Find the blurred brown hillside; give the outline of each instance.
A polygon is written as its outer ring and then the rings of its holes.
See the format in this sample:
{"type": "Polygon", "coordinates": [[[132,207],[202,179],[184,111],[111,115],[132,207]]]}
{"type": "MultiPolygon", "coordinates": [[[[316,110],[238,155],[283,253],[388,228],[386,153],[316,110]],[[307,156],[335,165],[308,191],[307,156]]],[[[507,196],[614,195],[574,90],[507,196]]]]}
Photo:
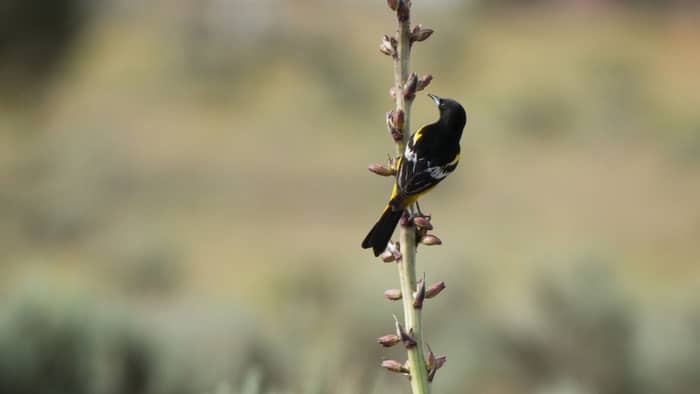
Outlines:
{"type": "MultiPolygon", "coordinates": [[[[398,307],[381,299],[383,290],[398,285],[394,265],[377,263],[358,245],[383,205],[390,186],[388,180],[368,175],[367,164],[384,161],[392,148],[383,124],[392,77],[390,61],[377,52],[378,38],[395,28],[384,2],[261,1],[58,1],[50,3],[7,1],[0,10],[0,175],[0,393],[403,393],[405,382],[376,368],[382,359],[402,355],[377,348],[374,338],[390,330],[398,307]]],[[[434,75],[430,92],[462,101],[471,117],[463,139],[463,159],[457,172],[422,203],[446,245],[420,250],[420,262],[430,281],[447,280],[447,290],[426,309],[427,342],[450,360],[434,385],[438,393],[694,393],[697,386],[700,265],[700,73],[700,15],[693,2],[617,1],[531,1],[467,2],[414,0],[414,21],[436,29],[435,35],[414,50],[413,70],[434,75]]],[[[437,114],[427,98],[420,96],[414,106],[413,126],[432,121],[437,114]]]]}

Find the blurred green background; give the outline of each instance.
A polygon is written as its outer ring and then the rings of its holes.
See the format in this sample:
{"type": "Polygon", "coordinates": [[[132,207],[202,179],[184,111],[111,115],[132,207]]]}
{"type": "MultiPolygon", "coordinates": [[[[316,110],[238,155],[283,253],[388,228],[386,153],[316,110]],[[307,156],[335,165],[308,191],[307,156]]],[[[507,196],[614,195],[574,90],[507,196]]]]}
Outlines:
{"type": "MultiPolygon", "coordinates": [[[[377,368],[383,358],[404,359],[401,349],[379,349],[374,338],[389,332],[401,306],[382,299],[383,290],[398,286],[395,265],[379,263],[358,245],[383,206],[391,183],[367,173],[367,164],[384,161],[393,148],[384,128],[384,113],[391,108],[392,63],[376,51],[381,34],[393,32],[396,24],[384,1],[256,0],[95,1],[67,0],[40,1],[2,0],[0,14],[0,393],[43,393],[407,393],[406,380],[377,368]]],[[[700,11],[693,1],[482,1],[414,0],[413,21],[437,30],[431,39],[413,48],[413,70],[436,77],[428,91],[463,102],[470,116],[459,170],[422,202],[445,246],[419,249],[419,272],[427,272],[429,282],[446,280],[447,292],[428,303],[424,314],[427,342],[449,361],[436,377],[434,393],[606,393],[695,394],[700,383],[700,57],[700,11]]],[[[421,94],[414,105],[413,126],[433,121],[437,111],[421,94]]]]}

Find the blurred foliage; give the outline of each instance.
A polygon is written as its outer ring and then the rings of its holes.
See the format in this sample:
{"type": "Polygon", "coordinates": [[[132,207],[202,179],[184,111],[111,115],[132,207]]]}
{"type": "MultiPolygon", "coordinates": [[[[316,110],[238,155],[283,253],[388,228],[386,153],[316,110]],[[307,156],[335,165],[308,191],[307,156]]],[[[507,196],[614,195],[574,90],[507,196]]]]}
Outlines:
{"type": "Polygon", "coordinates": [[[16,0],[4,0],[0,6],[0,82],[1,98],[25,101],[36,95],[35,91],[45,89],[69,54],[82,30],[87,22],[88,12],[87,2],[80,0],[59,0],[47,2],[16,0]]]}
{"type": "MultiPolygon", "coordinates": [[[[373,339],[390,331],[398,305],[382,300],[383,289],[398,286],[394,264],[375,264],[357,245],[386,198],[388,181],[366,175],[365,164],[385,159],[392,146],[385,136],[384,111],[390,108],[391,63],[376,53],[377,38],[393,27],[383,3],[363,2],[186,0],[178,3],[110,1],[3,2],[0,8],[0,297],[0,393],[397,393],[406,391],[406,382],[377,368],[382,358],[403,358],[401,349],[380,349],[373,339]]],[[[460,169],[421,205],[432,215],[445,247],[420,249],[420,263],[430,282],[446,280],[447,292],[426,304],[425,321],[428,344],[449,358],[434,384],[436,393],[693,393],[698,384],[700,309],[696,296],[700,231],[700,121],[696,108],[700,98],[700,34],[693,5],[681,2],[531,1],[483,2],[415,1],[417,21],[437,30],[431,40],[415,48],[414,70],[435,75],[430,92],[460,99],[470,114],[460,169]]],[[[413,126],[432,120],[436,112],[421,96],[414,105],[413,126]]]]}

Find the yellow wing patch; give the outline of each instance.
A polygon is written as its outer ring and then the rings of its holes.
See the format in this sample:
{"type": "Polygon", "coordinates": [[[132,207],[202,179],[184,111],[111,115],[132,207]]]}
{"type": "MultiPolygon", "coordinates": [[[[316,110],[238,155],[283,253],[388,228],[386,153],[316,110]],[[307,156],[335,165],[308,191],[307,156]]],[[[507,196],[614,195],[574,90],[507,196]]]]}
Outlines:
{"type": "Polygon", "coordinates": [[[420,139],[423,135],[423,133],[425,126],[424,126],[420,128],[414,133],[412,140],[412,145],[415,145],[420,139]]]}

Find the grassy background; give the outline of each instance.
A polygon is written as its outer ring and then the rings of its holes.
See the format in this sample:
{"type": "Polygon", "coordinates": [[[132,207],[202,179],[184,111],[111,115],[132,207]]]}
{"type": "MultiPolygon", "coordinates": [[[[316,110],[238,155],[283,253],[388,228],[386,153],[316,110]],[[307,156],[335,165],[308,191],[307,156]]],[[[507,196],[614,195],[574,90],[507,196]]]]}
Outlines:
{"type": "MultiPolygon", "coordinates": [[[[387,180],[367,175],[366,164],[383,160],[393,149],[385,133],[383,112],[390,108],[391,64],[376,51],[380,35],[393,30],[394,21],[382,2],[183,2],[105,2],[88,7],[81,25],[55,65],[41,78],[6,60],[0,70],[0,272],[0,391],[10,393],[399,393],[408,390],[404,380],[378,369],[381,359],[402,356],[402,351],[378,349],[373,338],[390,331],[399,306],[382,300],[383,289],[397,287],[396,267],[375,262],[358,245],[381,208],[390,186],[387,180]]],[[[700,114],[700,34],[696,10],[686,7],[580,5],[482,6],[472,3],[415,1],[414,20],[436,29],[436,35],[414,49],[413,69],[436,76],[428,91],[461,101],[470,113],[459,171],[423,202],[445,246],[419,250],[419,262],[429,281],[446,280],[447,294],[429,302],[424,318],[428,343],[449,360],[435,382],[435,393],[693,393],[698,384],[700,303],[696,296],[700,275],[700,114]]],[[[416,98],[413,126],[432,121],[437,114],[427,98],[416,98]]]]}

